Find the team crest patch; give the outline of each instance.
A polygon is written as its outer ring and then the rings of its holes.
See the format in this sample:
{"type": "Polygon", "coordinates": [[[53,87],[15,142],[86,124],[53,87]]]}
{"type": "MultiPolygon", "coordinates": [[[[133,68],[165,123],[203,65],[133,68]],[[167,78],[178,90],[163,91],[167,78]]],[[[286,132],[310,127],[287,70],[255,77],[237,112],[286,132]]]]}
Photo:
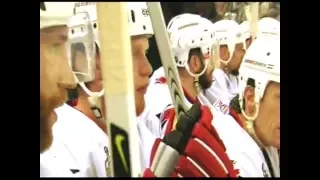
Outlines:
{"type": "Polygon", "coordinates": [[[161,77],[159,78],[158,78],[154,81],[156,81],[155,84],[166,84],[167,82],[166,78],[165,77],[161,77]]]}
{"type": "Polygon", "coordinates": [[[219,99],[219,100],[214,103],[213,106],[216,110],[221,112],[225,114],[228,114],[229,110],[229,106],[225,104],[219,99]]]}

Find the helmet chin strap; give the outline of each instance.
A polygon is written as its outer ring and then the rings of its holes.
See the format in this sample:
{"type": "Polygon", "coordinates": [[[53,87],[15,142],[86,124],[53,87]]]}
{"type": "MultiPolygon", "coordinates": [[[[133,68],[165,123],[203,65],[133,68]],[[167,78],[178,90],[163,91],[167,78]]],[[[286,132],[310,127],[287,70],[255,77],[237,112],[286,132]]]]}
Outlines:
{"type": "Polygon", "coordinates": [[[241,92],[239,95],[239,103],[242,115],[246,118],[245,119],[246,130],[259,146],[259,147],[264,148],[265,146],[260,140],[256,134],[255,129],[255,123],[254,123],[256,118],[257,118],[259,111],[259,100],[257,95],[255,98],[255,108],[256,110],[253,116],[248,116],[245,112],[243,106],[243,98],[241,94],[240,96],[241,92]]]}
{"type": "Polygon", "coordinates": [[[90,106],[91,109],[96,118],[105,125],[106,125],[106,123],[103,117],[102,111],[101,108],[101,99],[100,99],[104,94],[104,89],[99,92],[93,92],[88,89],[83,82],[79,83],[79,84],[84,91],[88,96],[88,99],[90,106]]]}

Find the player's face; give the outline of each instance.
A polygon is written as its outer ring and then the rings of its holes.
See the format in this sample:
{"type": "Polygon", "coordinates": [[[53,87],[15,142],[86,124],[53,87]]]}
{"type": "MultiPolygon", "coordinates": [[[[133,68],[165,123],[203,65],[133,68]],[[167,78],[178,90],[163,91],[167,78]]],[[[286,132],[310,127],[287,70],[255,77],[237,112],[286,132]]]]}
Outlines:
{"type": "Polygon", "coordinates": [[[245,42],[246,44],[246,48],[247,50],[250,45],[251,45],[252,41],[252,38],[250,37],[251,38],[247,38],[245,42]]]}
{"type": "Polygon", "coordinates": [[[276,147],[280,149],[280,84],[278,83],[272,82],[270,83],[269,83],[265,91],[264,96],[261,101],[260,104],[259,114],[256,120],[256,132],[260,140],[261,139],[265,145],[270,145],[276,147]]]}
{"type": "Polygon", "coordinates": [[[68,63],[67,53],[66,50],[68,30],[67,27],[60,26],[58,27],[52,27],[44,29],[40,31],[40,152],[42,152],[50,146],[52,142],[52,126],[55,121],[55,118],[48,118],[54,116],[54,109],[64,103],[67,99],[67,93],[66,89],[69,88],[71,89],[76,87],[76,83],[73,76],[72,70],[68,63]]]}
{"type": "Polygon", "coordinates": [[[242,60],[243,57],[245,53],[244,46],[244,44],[243,43],[239,43],[237,44],[236,45],[234,51],[233,56],[231,60],[228,64],[228,67],[231,73],[232,74],[236,76],[239,74],[238,70],[239,70],[242,60]]]}
{"type": "MultiPolygon", "coordinates": [[[[214,69],[213,68],[211,64],[209,63],[207,68],[204,74],[202,74],[199,78],[199,83],[202,89],[207,89],[211,87],[212,83],[212,73],[214,69]]],[[[204,67],[204,64],[203,65],[204,67]]]]}
{"type": "MultiPolygon", "coordinates": [[[[96,65],[95,74],[95,78],[92,82],[88,83],[85,84],[88,84],[88,89],[89,89],[93,92],[98,92],[102,91],[103,87],[102,80],[102,74],[101,69],[100,54],[98,50],[97,49],[96,58],[96,65]]],[[[96,48],[98,48],[97,46],[96,48]]]]}
{"type": "Polygon", "coordinates": [[[135,96],[136,112],[137,116],[141,114],[143,112],[145,105],[144,95],[146,92],[148,86],[149,80],[149,76],[152,72],[152,68],[146,56],[147,50],[149,49],[149,45],[148,38],[144,36],[139,36],[137,37],[133,37],[131,40],[133,64],[134,80],[135,96]]]}
{"type": "Polygon", "coordinates": [[[76,70],[81,70],[86,72],[88,70],[84,70],[88,67],[87,66],[84,62],[86,62],[87,57],[86,56],[85,52],[79,51],[78,50],[75,54],[75,59],[74,63],[75,63],[74,65],[76,70]]]}

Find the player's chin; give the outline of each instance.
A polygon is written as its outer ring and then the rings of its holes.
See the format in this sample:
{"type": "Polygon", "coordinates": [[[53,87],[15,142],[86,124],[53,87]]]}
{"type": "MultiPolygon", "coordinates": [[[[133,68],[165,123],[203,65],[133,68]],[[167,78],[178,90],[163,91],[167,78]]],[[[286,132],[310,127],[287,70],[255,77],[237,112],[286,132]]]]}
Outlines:
{"type": "Polygon", "coordinates": [[[52,129],[53,128],[42,129],[42,131],[40,126],[40,153],[42,153],[48,149],[51,145],[53,140],[52,129]]]}
{"type": "Polygon", "coordinates": [[[278,149],[280,149],[280,137],[276,139],[275,140],[273,146],[277,148],[278,149]]]}
{"type": "MultiPolygon", "coordinates": [[[[44,107],[47,109],[41,109],[41,107],[40,108],[40,153],[44,152],[46,150],[51,146],[53,138],[52,131],[52,129],[53,123],[49,121],[52,119],[50,117],[53,111],[53,108],[44,107]]],[[[41,104],[39,105],[41,106],[41,104]]]]}
{"type": "Polygon", "coordinates": [[[275,133],[273,146],[279,149],[280,149],[280,128],[278,128],[275,133]]]}

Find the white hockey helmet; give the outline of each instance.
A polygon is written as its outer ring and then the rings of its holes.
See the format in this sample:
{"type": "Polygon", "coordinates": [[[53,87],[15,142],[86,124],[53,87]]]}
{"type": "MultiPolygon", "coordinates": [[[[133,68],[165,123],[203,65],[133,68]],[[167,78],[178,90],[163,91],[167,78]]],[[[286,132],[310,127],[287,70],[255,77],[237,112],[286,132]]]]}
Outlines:
{"type": "Polygon", "coordinates": [[[249,121],[255,120],[258,114],[259,110],[259,104],[261,99],[264,95],[265,90],[269,82],[271,81],[280,83],[280,36],[261,36],[254,40],[251,45],[248,49],[244,57],[241,65],[239,71],[239,101],[242,113],[249,121]],[[255,83],[255,96],[256,112],[254,116],[248,117],[245,113],[243,109],[243,98],[245,89],[247,86],[248,79],[253,79],[255,83]]]}
{"type": "MultiPolygon", "coordinates": [[[[134,36],[143,35],[151,36],[154,34],[151,21],[147,7],[147,6],[146,2],[127,2],[128,6],[128,12],[129,28],[129,32],[130,36],[134,36]]],[[[89,13],[92,24],[94,30],[95,40],[98,46],[99,47],[100,47],[100,43],[99,39],[98,30],[96,7],[96,3],[94,2],[78,2],[80,3],[76,3],[76,12],[87,12],[89,13]]],[[[107,16],[106,20],[109,18],[107,16]]]]}
{"type": "MultiPolygon", "coordinates": [[[[154,35],[150,17],[148,11],[146,2],[127,2],[128,4],[128,12],[129,30],[130,36],[146,35],[147,37],[154,35]]],[[[75,5],[76,9],[76,13],[85,12],[89,14],[93,29],[94,37],[96,43],[99,49],[100,45],[98,29],[97,17],[96,8],[96,3],[94,2],[77,2],[75,5]]],[[[93,92],[88,89],[85,85],[84,83],[79,83],[79,84],[86,93],[87,95],[91,96],[95,95],[99,97],[103,96],[104,94],[104,90],[103,90],[99,92],[93,92]]],[[[106,17],[107,21],[109,17],[106,17]]]]}
{"type": "Polygon", "coordinates": [[[47,28],[47,27],[63,25],[67,25],[69,21],[69,18],[73,16],[74,15],[74,11],[75,3],[73,2],[40,2],[40,29],[47,28]]]}
{"type": "Polygon", "coordinates": [[[265,36],[279,36],[280,34],[280,21],[277,20],[273,18],[269,17],[265,17],[261,19],[260,19],[258,23],[258,28],[257,37],[262,35],[265,36]]]}
{"type": "Polygon", "coordinates": [[[168,24],[167,31],[169,35],[169,39],[171,44],[175,58],[177,66],[180,67],[185,67],[189,74],[195,77],[201,76],[206,70],[211,59],[213,48],[216,42],[216,41],[212,27],[212,22],[207,19],[195,14],[190,14],[186,13],[173,17],[168,24]],[[202,53],[204,57],[205,68],[200,73],[196,74],[191,73],[188,63],[188,58],[190,50],[196,48],[200,48],[202,53]]]}
{"type": "MultiPolygon", "coordinates": [[[[68,57],[68,61],[72,68],[77,81],[78,82],[86,82],[94,80],[95,63],[94,65],[95,53],[95,47],[93,37],[94,37],[90,22],[89,14],[85,13],[75,14],[75,2],[40,2],[40,30],[46,28],[56,26],[66,25],[68,28],[68,45],[67,49],[68,57]],[[75,46],[72,45],[76,43],[81,43],[84,45],[86,58],[82,59],[83,60],[76,63],[81,65],[77,68],[75,68],[75,63],[72,59],[72,52],[75,46]]],[[[43,32],[39,32],[48,35],[50,34],[43,32]]]]}
{"type": "Polygon", "coordinates": [[[220,62],[224,64],[228,64],[231,59],[233,55],[236,44],[242,43],[243,45],[244,50],[245,48],[245,39],[240,27],[240,26],[236,21],[230,20],[220,20],[213,24],[213,29],[215,33],[219,45],[226,45],[228,49],[230,56],[228,60],[226,61],[222,60],[220,56],[219,58],[220,62]]]}
{"type": "MultiPolygon", "coordinates": [[[[75,8],[76,13],[85,12],[86,12],[89,14],[92,27],[93,28],[94,40],[98,48],[100,48],[99,36],[98,31],[97,22],[96,3],[94,2],[78,2],[75,4],[76,10],[75,8]]],[[[103,89],[99,92],[93,92],[87,88],[85,84],[82,82],[79,83],[79,84],[85,93],[90,97],[91,97],[95,96],[100,97],[104,95],[104,89],[103,89]]]]}
{"type": "Polygon", "coordinates": [[[129,28],[129,32],[130,36],[134,36],[145,35],[149,37],[150,37],[154,34],[150,16],[149,13],[146,2],[127,2],[128,4],[128,10],[129,28]]]}
{"type": "MultiPolygon", "coordinates": [[[[250,26],[249,21],[243,21],[240,25],[241,32],[243,33],[243,37],[245,41],[250,39],[251,37],[252,39],[252,34],[250,30],[250,26]]],[[[248,48],[245,42],[244,46],[245,44],[245,49],[246,49],[248,48]]]]}
{"type": "Polygon", "coordinates": [[[243,21],[240,25],[241,33],[242,31],[244,39],[249,39],[251,37],[250,26],[249,21],[243,21]]]}

